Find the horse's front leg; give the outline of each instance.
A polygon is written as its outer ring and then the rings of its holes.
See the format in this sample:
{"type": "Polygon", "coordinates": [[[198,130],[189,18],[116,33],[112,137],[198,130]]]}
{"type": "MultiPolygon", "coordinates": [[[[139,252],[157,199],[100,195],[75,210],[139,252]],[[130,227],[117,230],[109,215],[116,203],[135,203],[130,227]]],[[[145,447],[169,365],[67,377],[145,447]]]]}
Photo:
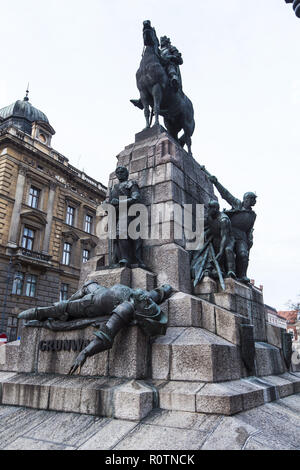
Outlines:
{"type": "Polygon", "coordinates": [[[152,93],[154,105],[153,110],[154,111],[155,121],[154,125],[159,125],[159,120],[160,106],[162,98],[162,90],[160,85],[159,84],[155,84],[152,89],[152,93]]]}
{"type": "Polygon", "coordinates": [[[144,114],[146,122],[146,126],[145,129],[149,128],[150,126],[150,109],[148,101],[146,97],[143,93],[140,93],[141,102],[142,102],[144,110],[144,114]]]}
{"type": "Polygon", "coordinates": [[[150,110],[149,105],[145,105],[147,106],[144,106],[144,114],[146,122],[146,129],[150,127],[150,110]]]}

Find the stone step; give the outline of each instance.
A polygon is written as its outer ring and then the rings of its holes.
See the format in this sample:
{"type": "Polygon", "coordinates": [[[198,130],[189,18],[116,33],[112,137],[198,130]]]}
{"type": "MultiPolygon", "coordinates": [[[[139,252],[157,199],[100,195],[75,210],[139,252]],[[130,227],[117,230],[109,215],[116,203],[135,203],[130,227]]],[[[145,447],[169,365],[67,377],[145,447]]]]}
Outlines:
{"type": "Polygon", "coordinates": [[[153,383],[158,388],[159,401],[159,406],[161,409],[204,413],[213,414],[232,415],[293,394],[300,392],[300,373],[286,373],[276,376],[250,377],[237,380],[218,383],[213,383],[178,381],[173,380],[153,383]]]}
{"type": "Polygon", "coordinates": [[[255,365],[256,375],[260,377],[260,376],[271,375],[276,375],[284,373],[287,369],[283,358],[281,352],[279,348],[270,344],[263,342],[255,342],[255,365]]]}
{"type": "Polygon", "coordinates": [[[138,421],[142,419],[153,409],[158,407],[162,409],[213,414],[232,415],[296,393],[300,393],[300,373],[286,373],[276,376],[252,377],[214,384],[201,382],[172,381],[148,381],[130,380],[101,377],[73,377],[50,374],[24,374],[0,372],[0,405],[17,406],[46,410],[69,412],[117,418],[127,420],[138,421]]]}
{"type": "Polygon", "coordinates": [[[65,376],[50,374],[9,373],[0,371],[0,405],[21,406],[38,409],[79,413],[110,417],[128,420],[140,420],[148,414],[155,406],[155,390],[144,381],[122,379],[102,377],[97,378],[65,376]]]}
{"type": "Polygon", "coordinates": [[[239,348],[235,345],[204,329],[191,327],[184,328],[180,327],[169,327],[165,336],[161,336],[156,338],[152,345],[152,379],[163,379],[192,381],[215,382],[238,379],[245,374],[240,356],[239,348]]]}
{"type": "Polygon", "coordinates": [[[249,324],[249,319],[220,307],[193,295],[188,294],[181,292],[177,292],[163,304],[163,308],[168,315],[168,327],[201,327],[236,345],[240,345],[240,324],[249,324]]]}

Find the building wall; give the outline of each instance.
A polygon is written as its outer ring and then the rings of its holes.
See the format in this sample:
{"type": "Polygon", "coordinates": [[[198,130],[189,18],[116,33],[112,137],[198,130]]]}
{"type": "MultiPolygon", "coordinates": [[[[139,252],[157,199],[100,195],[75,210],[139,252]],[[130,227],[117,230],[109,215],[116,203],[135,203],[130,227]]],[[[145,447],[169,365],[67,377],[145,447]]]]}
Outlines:
{"type": "Polygon", "coordinates": [[[275,326],[285,329],[287,328],[287,324],[286,321],[273,314],[269,313],[267,315],[267,321],[275,326]]]}
{"type": "Polygon", "coordinates": [[[96,207],[104,199],[106,188],[99,183],[70,165],[67,159],[51,148],[41,144],[36,140],[14,128],[10,128],[0,133],[0,329],[7,332],[10,340],[17,338],[17,314],[25,309],[37,306],[45,306],[59,301],[62,283],[68,285],[68,297],[77,290],[82,262],[83,249],[87,249],[93,255],[98,240],[95,234],[96,218],[96,207]],[[22,238],[25,225],[35,230],[34,244],[31,250],[22,249],[22,238]],[[24,278],[23,290],[20,295],[12,293],[13,279],[14,273],[20,271],[24,278]],[[40,190],[38,207],[34,208],[29,205],[29,190],[33,186],[40,190]],[[72,245],[71,261],[69,265],[62,264],[63,245],[66,241],[72,245]],[[26,294],[26,284],[31,275],[36,276],[37,281],[35,294],[32,298],[26,294]],[[93,233],[85,233],[84,226],[86,213],[93,216],[93,233]],[[74,221],[72,226],[66,223],[66,212],[68,204],[75,208],[74,221]]]}

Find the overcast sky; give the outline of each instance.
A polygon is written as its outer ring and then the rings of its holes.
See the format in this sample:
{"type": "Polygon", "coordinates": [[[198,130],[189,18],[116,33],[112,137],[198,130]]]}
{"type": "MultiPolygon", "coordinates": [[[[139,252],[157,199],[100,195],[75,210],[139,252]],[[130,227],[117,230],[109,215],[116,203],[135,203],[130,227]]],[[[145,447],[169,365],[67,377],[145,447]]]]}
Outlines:
{"type": "Polygon", "coordinates": [[[258,285],[264,285],[265,302],[279,309],[285,309],[288,299],[296,300],[300,290],[299,276],[300,256],[299,242],[300,238],[299,158],[300,154],[300,21],[284,0],[145,0],[16,0],[1,3],[0,108],[24,97],[26,88],[29,81],[31,103],[47,115],[56,132],[52,142],[54,148],[69,158],[70,163],[107,185],[109,174],[115,169],[117,153],[134,141],[134,135],[145,127],[143,113],[130,103],[129,99],[138,97],[135,78],[143,47],[142,34],[142,20],[151,19],[158,36],[168,35],[181,52],[184,62],[181,68],[184,90],[194,104],[196,127],[193,140],[193,155],[237,197],[242,198],[245,191],[257,191],[255,236],[248,273],[258,285]]]}

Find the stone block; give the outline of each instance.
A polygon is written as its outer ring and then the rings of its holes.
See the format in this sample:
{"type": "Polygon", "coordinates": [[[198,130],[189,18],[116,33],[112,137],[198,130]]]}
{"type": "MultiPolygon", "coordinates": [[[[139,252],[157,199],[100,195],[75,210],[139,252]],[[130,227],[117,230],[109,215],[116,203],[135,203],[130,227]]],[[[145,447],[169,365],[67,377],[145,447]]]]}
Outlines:
{"type": "Polygon", "coordinates": [[[0,371],[0,406],[2,403],[2,383],[13,377],[17,375],[15,372],[12,372],[0,371]]]}
{"type": "Polygon", "coordinates": [[[185,239],[182,225],[173,220],[168,220],[164,222],[157,223],[151,224],[151,232],[149,238],[143,241],[143,247],[149,247],[169,244],[174,243],[183,248],[185,247],[185,239]]]}
{"type": "Polygon", "coordinates": [[[207,384],[197,393],[196,400],[197,412],[215,413],[229,415],[263,405],[265,402],[265,394],[266,384],[259,383],[254,383],[247,379],[243,379],[214,384],[207,384]]]}
{"type": "Polygon", "coordinates": [[[235,346],[213,334],[202,329],[196,328],[187,328],[171,345],[171,355],[170,380],[193,381],[200,381],[209,382],[238,379],[241,373],[237,350],[235,346]]]}
{"type": "Polygon", "coordinates": [[[108,374],[113,377],[121,377],[142,379],[146,377],[148,373],[147,369],[149,361],[150,349],[149,340],[138,326],[134,326],[125,328],[119,332],[115,339],[112,349],[109,351],[108,374]]]}
{"type": "Polygon", "coordinates": [[[107,382],[107,378],[97,379],[93,379],[85,377],[60,377],[60,379],[50,387],[49,396],[49,410],[68,412],[72,412],[95,415],[102,415],[100,404],[100,394],[101,386],[107,382]]]}
{"type": "Polygon", "coordinates": [[[179,246],[173,243],[171,243],[166,245],[151,247],[145,252],[146,256],[145,262],[151,271],[157,274],[157,285],[160,285],[168,283],[176,290],[186,293],[191,293],[190,262],[188,252],[179,246]]]}
{"type": "Polygon", "coordinates": [[[138,172],[145,169],[147,166],[147,158],[146,156],[138,158],[134,159],[133,158],[129,164],[129,170],[130,174],[135,173],[133,172],[138,172]]]}
{"type": "Polygon", "coordinates": [[[143,130],[138,133],[135,134],[135,143],[141,145],[145,145],[143,141],[150,141],[151,139],[160,137],[166,133],[166,130],[160,125],[155,125],[151,127],[143,129],[143,130]]]}
{"type": "Polygon", "coordinates": [[[171,381],[158,388],[159,398],[159,408],[169,410],[176,410],[190,412],[196,412],[196,402],[195,397],[197,393],[205,384],[201,382],[189,382],[175,381],[171,381]]]}
{"type": "Polygon", "coordinates": [[[13,371],[17,372],[18,370],[19,357],[20,345],[20,341],[16,340],[18,341],[11,342],[4,344],[0,345],[0,370],[7,371],[13,371]]]}
{"type": "Polygon", "coordinates": [[[175,183],[170,181],[167,181],[156,184],[154,187],[154,194],[153,203],[160,203],[168,201],[172,201],[181,205],[184,201],[184,195],[183,190],[175,183]]]}
{"type": "Polygon", "coordinates": [[[109,378],[108,382],[101,383],[97,388],[99,392],[98,395],[98,406],[99,412],[97,413],[101,416],[114,417],[114,402],[113,397],[115,388],[121,385],[127,381],[121,378],[109,378]]]}
{"type": "Polygon", "coordinates": [[[93,280],[97,282],[101,285],[105,287],[110,287],[116,284],[121,284],[129,286],[131,285],[131,268],[115,268],[113,269],[106,269],[92,272],[88,275],[87,280],[93,280]]]}
{"type": "Polygon", "coordinates": [[[6,344],[0,344],[0,370],[7,370],[6,367],[6,344]]]}
{"type": "Polygon", "coordinates": [[[141,200],[144,205],[149,206],[153,204],[153,198],[154,198],[153,194],[153,190],[151,186],[147,186],[145,187],[141,187],[140,190],[141,200]]]}
{"type": "MultiPolygon", "coordinates": [[[[227,294],[228,293],[234,294],[246,299],[251,300],[252,298],[252,291],[251,287],[244,284],[234,279],[230,278],[226,278],[224,281],[227,294]]],[[[221,292],[221,288],[220,284],[218,284],[219,292],[221,292]]]]}
{"type": "Polygon", "coordinates": [[[230,390],[241,393],[242,397],[243,405],[243,410],[248,410],[264,404],[265,400],[265,385],[259,385],[252,382],[249,379],[245,378],[240,380],[228,382],[227,385],[230,390]]]}
{"type": "Polygon", "coordinates": [[[203,328],[213,333],[216,333],[216,326],[215,309],[214,305],[204,300],[201,300],[202,308],[202,328],[203,328]]]}
{"type": "Polygon", "coordinates": [[[113,397],[114,403],[114,418],[133,421],[143,419],[153,408],[153,390],[142,382],[133,380],[120,386],[115,389],[113,397]]]}
{"type": "Polygon", "coordinates": [[[169,162],[170,163],[165,163],[158,165],[153,168],[153,184],[156,185],[160,183],[162,183],[166,181],[170,181],[171,177],[171,173],[170,169],[171,163],[169,162]]]}
{"type": "Polygon", "coordinates": [[[131,287],[134,289],[140,288],[149,291],[153,290],[156,286],[156,275],[144,269],[140,268],[133,268],[131,271],[131,287]]]}
{"type": "Polygon", "coordinates": [[[293,393],[295,394],[300,393],[300,376],[298,377],[293,373],[285,372],[285,373],[280,375],[282,378],[292,383],[293,385],[293,393]]]}
{"type": "Polygon", "coordinates": [[[16,376],[17,374],[16,372],[0,371],[0,385],[3,381],[7,381],[6,380],[16,376]]]}
{"type": "Polygon", "coordinates": [[[278,398],[283,398],[287,396],[292,395],[294,392],[294,383],[289,380],[288,380],[283,376],[263,376],[261,379],[270,384],[270,386],[271,386],[276,388],[278,398]]]}
{"type": "Polygon", "coordinates": [[[238,391],[234,392],[227,387],[226,383],[222,383],[218,384],[207,384],[197,393],[196,398],[196,408],[197,412],[212,414],[232,415],[242,411],[243,409],[243,404],[242,395],[238,391]]]}
{"type": "Polygon", "coordinates": [[[20,335],[21,337],[19,349],[18,370],[20,372],[37,372],[37,359],[41,330],[37,328],[32,328],[22,327],[20,335]]]}
{"type": "Polygon", "coordinates": [[[220,307],[231,311],[236,312],[236,299],[235,295],[229,293],[223,292],[221,293],[217,293],[213,294],[213,301],[216,305],[220,307]]]}
{"type": "Polygon", "coordinates": [[[239,326],[240,344],[239,352],[241,357],[242,365],[242,376],[245,377],[251,375],[255,375],[255,343],[253,331],[253,326],[249,323],[241,322],[239,326]]]}
{"type": "Polygon", "coordinates": [[[131,156],[131,161],[139,160],[144,158],[147,157],[148,153],[148,147],[144,145],[137,145],[139,146],[135,146],[132,150],[133,150],[131,156]]]}
{"type": "Polygon", "coordinates": [[[249,299],[242,297],[238,295],[235,295],[235,299],[236,311],[238,314],[250,319],[252,318],[253,314],[252,309],[253,311],[253,302],[249,299]]]}
{"type": "MultiPolygon", "coordinates": [[[[39,341],[61,341],[61,346],[60,350],[53,351],[50,344],[48,343],[50,350],[39,350],[37,355],[36,368],[39,373],[46,373],[67,374],[79,353],[78,343],[81,342],[83,347],[94,338],[93,334],[95,330],[92,326],[81,330],[65,331],[57,332],[44,329],[41,329],[39,341]]],[[[87,359],[81,370],[81,375],[86,376],[96,375],[103,376],[107,375],[108,371],[108,351],[104,351],[87,359]]],[[[30,329],[37,329],[35,328],[27,328],[30,329]]]]}
{"type": "Polygon", "coordinates": [[[252,376],[245,379],[244,380],[248,383],[250,383],[256,386],[259,390],[263,390],[264,403],[267,403],[279,399],[279,395],[278,395],[276,387],[270,383],[271,382],[264,380],[262,377],[252,376]]]}
{"type": "MultiPolygon", "coordinates": [[[[145,168],[140,171],[139,172],[138,184],[140,189],[154,185],[153,184],[153,173],[154,169],[152,168],[145,168]]],[[[149,157],[148,159],[148,166],[149,164],[149,157]]]]}
{"type": "Polygon", "coordinates": [[[275,374],[281,374],[287,371],[280,353],[279,349],[273,346],[263,342],[255,342],[256,356],[256,360],[255,358],[256,366],[256,374],[258,377],[263,376],[275,374]]]}
{"type": "Polygon", "coordinates": [[[259,289],[254,286],[251,286],[252,292],[252,299],[253,301],[263,305],[264,304],[263,295],[263,291],[259,289]]]}
{"type": "Polygon", "coordinates": [[[51,384],[57,380],[57,377],[46,376],[42,377],[29,374],[18,374],[7,380],[2,384],[2,404],[8,405],[30,407],[28,408],[48,409],[48,405],[49,393],[51,384]]]}
{"type": "Polygon", "coordinates": [[[276,347],[281,349],[282,347],[282,328],[280,328],[267,322],[266,323],[266,328],[267,342],[272,345],[276,347]]]}
{"type": "Polygon", "coordinates": [[[103,258],[103,254],[99,256],[95,256],[90,259],[86,262],[82,264],[81,270],[80,272],[79,287],[80,287],[85,283],[89,276],[90,275],[94,273],[97,269],[97,264],[100,259],[103,258]]]}
{"type": "Polygon", "coordinates": [[[167,163],[167,169],[168,169],[167,173],[167,177],[171,177],[169,178],[176,183],[180,188],[185,188],[185,175],[181,169],[177,166],[170,162],[171,163],[167,163]]]}
{"type": "Polygon", "coordinates": [[[130,154],[120,155],[118,157],[118,165],[128,167],[131,159],[131,155],[130,154]]]}
{"type": "Polygon", "coordinates": [[[216,329],[216,334],[221,337],[234,344],[240,345],[240,324],[244,323],[247,319],[237,314],[235,314],[219,307],[215,307],[216,329]]]}
{"type": "Polygon", "coordinates": [[[75,377],[56,375],[30,374],[16,374],[0,378],[0,382],[2,389],[2,404],[17,406],[23,406],[31,408],[58,411],[87,414],[98,416],[118,417],[122,418],[126,416],[130,419],[141,419],[153,408],[153,389],[146,384],[133,381],[128,384],[123,379],[105,378],[95,378],[75,376],[75,377]]]}
{"type": "Polygon", "coordinates": [[[155,338],[152,344],[151,364],[152,374],[151,374],[153,379],[168,380],[170,375],[171,348],[171,343],[182,334],[185,330],[185,328],[175,327],[168,327],[165,336],[159,336],[155,338]]]}
{"type": "Polygon", "coordinates": [[[204,277],[201,282],[194,287],[194,293],[195,295],[208,294],[213,294],[217,292],[217,282],[212,279],[208,277],[204,277]]]}
{"type": "Polygon", "coordinates": [[[202,314],[201,301],[197,297],[182,293],[183,292],[178,292],[169,299],[169,318],[168,325],[174,327],[197,326],[201,327],[201,312],[202,314]]]}

